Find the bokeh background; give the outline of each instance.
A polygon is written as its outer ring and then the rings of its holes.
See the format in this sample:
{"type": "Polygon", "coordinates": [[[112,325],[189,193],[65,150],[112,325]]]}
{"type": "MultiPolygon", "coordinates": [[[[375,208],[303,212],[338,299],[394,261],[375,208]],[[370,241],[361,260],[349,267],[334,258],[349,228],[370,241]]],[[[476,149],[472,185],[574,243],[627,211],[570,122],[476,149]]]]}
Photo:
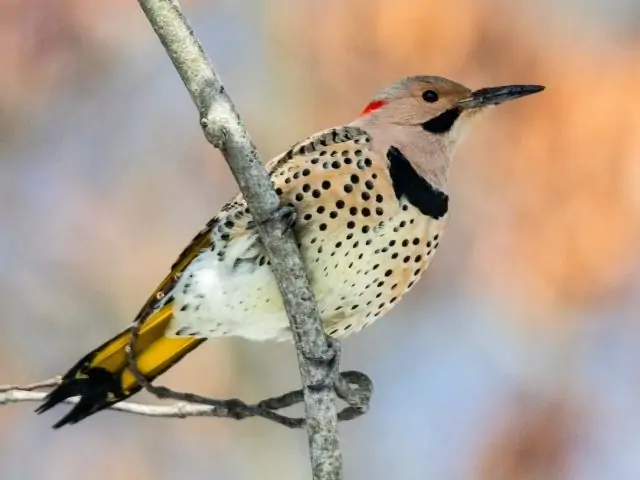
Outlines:
{"type": "MultiPolygon", "coordinates": [[[[387,318],[344,342],[344,368],[366,370],[375,381],[376,390],[370,414],[341,428],[348,479],[557,480],[640,479],[640,333],[638,315],[640,300],[640,4],[635,0],[582,0],[515,2],[508,0],[220,0],[184,0],[185,9],[266,159],[313,131],[350,120],[379,87],[409,74],[439,74],[474,87],[510,83],[542,83],[547,91],[492,111],[475,127],[457,156],[452,175],[452,215],[442,246],[425,279],[387,318]]],[[[28,383],[62,372],[94,345],[126,326],[182,248],[236,189],[222,158],[203,140],[194,106],[134,0],[0,0],[0,379],[0,383],[28,383]]],[[[16,404],[0,409],[0,476],[3,480],[220,478],[224,480],[309,478],[305,435],[257,420],[153,419],[108,412],[56,433],[49,427],[67,406],[41,417],[32,413],[35,404],[16,404]]],[[[299,380],[291,345],[255,345],[235,339],[208,342],[163,377],[161,383],[210,395],[255,400],[297,387],[299,380]]]]}

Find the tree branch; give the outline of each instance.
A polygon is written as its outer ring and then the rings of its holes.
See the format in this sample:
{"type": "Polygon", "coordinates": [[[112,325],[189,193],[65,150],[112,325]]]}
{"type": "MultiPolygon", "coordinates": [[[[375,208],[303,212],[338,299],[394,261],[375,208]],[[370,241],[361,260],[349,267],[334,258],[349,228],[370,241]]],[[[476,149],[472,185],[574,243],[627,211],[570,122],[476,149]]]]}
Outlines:
{"type": "MultiPolygon", "coordinates": [[[[361,372],[351,371],[339,373],[338,365],[339,343],[325,337],[300,255],[289,227],[295,212],[291,207],[280,206],[268,176],[246,131],[222,85],[180,11],[177,3],[171,0],[138,0],[169,54],[200,111],[202,125],[207,139],[223,152],[251,208],[263,242],[271,258],[271,264],[283,295],[297,349],[303,388],[251,404],[236,399],[220,400],[189,393],[176,392],[165,387],[152,385],[138,371],[133,350],[143,318],[138,318],[131,330],[131,339],[127,349],[130,369],[143,387],[160,398],[169,398],[180,401],[173,406],[154,406],[122,401],[109,408],[119,411],[157,417],[171,417],[212,416],[239,419],[258,416],[291,428],[308,427],[313,472],[316,479],[341,479],[342,465],[336,426],[337,421],[351,420],[367,412],[373,388],[371,380],[361,372]],[[306,418],[287,417],[276,411],[305,401],[306,418]],[[338,397],[349,404],[336,415],[334,388],[338,397]]],[[[0,385],[0,406],[14,403],[42,401],[48,393],[34,391],[53,388],[60,384],[61,376],[28,385],[0,385]]],[[[66,403],[76,403],[78,398],[69,398],[66,403]]]]}
{"type": "Polygon", "coordinates": [[[317,479],[342,479],[342,456],[339,445],[338,422],[333,388],[308,388],[321,385],[335,374],[329,361],[311,361],[331,359],[334,353],[327,342],[312,290],[309,284],[303,262],[292,231],[278,212],[280,205],[267,172],[263,167],[256,149],[221,81],[214,71],[210,62],[183,14],[177,0],[137,0],[183,81],[199,112],[201,125],[208,141],[222,152],[247,202],[258,228],[258,232],[271,260],[271,266],[280,289],[295,341],[303,389],[313,477],[317,479]]]}
{"type": "MultiPolygon", "coordinates": [[[[199,416],[218,416],[215,407],[199,404],[179,403],[169,406],[162,406],[148,405],[124,401],[109,407],[112,410],[146,416],[172,418],[183,418],[199,416]]],[[[44,400],[48,392],[33,391],[20,389],[12,389],[0,394],[0,405],[24,402],[40,402],[44,400]]],[[[79,397],[72,397],[65,400],[64,403],[73,404],[77,403],[79,397]]]]}
{"type": "MultiPolygon", "coordinates": [[[[363,373],[352,371],[339,373],[339,344],[325,335],[315,301],[291,227],[295,212],[291,206],[281,206],[270,179],[245,128],[224,88],[175,0],[137,0],[180,75],[200,114],[200,122],[207,140],[222,152],[249,206],[281,292],[295,342],[303,388],[253,404],[247,404],[237,399],[220,400],[189,393],[176,392],[165,387],[152,385],[138,371],[133,347],[138,337],[142,318],[136,318],[127,350],[130,369],[143,387],[160,398],[172,398],[180,401],[172,406],[154,406],[124,401],[111,406],[112,410],[154,417],[175,417],[212,416],[239,419],[258,416],[292,428],[306,427],[308,432],[313,478],[317,480],[337,480],[342,478],[342,459],[337,428],[338,421],[349,420],[366,413],[373,388],[371,380],[363,373]],[[305,418],[288,417],[275,411],[305,401],[305,418]],[[335,393],[350,405],[336,413],[335,393]]],[[[43,401],[48,392],[35,390],[52,389],[62,381],[58,377],[25,386],[11,385],[0,386],[0,406],[12,403],[43,401]]],[[[78,402],[78,397],[64,401],[72,404],[78,402]]]]}
{"type": "MultiPolygon", "coordinates": [[[[227,400],[215,400],[214,404],[211,399],[192,394],[182,394],[183,400],[170,406],[156,406],[124,401],[111,406],[111,410],[146,416],[172,418],[182,418],[208,416],[230,418],[238,420],[258,416],[291,428],[300,428],[306,425],[305,418],[289,417],[274,412],[294,405],[303,401],[303,390],[299,389],[249,405],[237,399],[227,400]]],[[[350,420],[365,413],[372,393],[372,384],[366,375],[355,371],[341,373],[341,378],[350,385],[350,400],[354,402],[337,414],[340,421],[350,420]]],[[[0,406],[15,403],[43,401],[50,390],[61,382],[61,377],[55,377],[50,379],[27,385],[0,385],[0,406]]],[[[63,403],[76,404],[79,397],[73,397],[63,403]]],[[[165,387],[155,387],[161,390],[165,387]]],[[[163,397],[162,392],[158,396],[163,397]]],[[[348,400],[341,396],[344,401],[348,400]]]]}

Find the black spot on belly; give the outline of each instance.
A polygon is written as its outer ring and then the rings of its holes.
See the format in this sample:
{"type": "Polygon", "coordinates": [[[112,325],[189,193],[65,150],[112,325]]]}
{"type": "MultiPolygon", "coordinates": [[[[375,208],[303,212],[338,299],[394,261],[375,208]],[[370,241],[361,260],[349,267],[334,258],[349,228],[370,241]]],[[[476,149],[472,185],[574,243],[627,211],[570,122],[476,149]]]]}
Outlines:
{"type": "Polygon", "coordinates": [[[395,194],[399,202],[403,196],[415,207],[419,209],[421,213],[434,219],[438,219],[444,216],[448,210],[448,195],[432,186],[429,182],[418,174],[409,161],[398,148],[391,146],[387,152],[390,174],[395,194]]]}

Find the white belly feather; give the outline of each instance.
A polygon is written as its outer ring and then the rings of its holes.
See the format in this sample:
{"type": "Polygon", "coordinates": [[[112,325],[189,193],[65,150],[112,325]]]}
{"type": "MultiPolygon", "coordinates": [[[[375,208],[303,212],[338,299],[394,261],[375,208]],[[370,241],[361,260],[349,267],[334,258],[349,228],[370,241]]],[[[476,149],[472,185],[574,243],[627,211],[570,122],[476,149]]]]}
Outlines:
{"type": "MultiPolygon", "coordinates": [[[[174,316],[166,335],[207,337],[228,336],[238,336],[257,341],[271,339],[282,340],[290,338],[288,319],[273,274],[268,266],[243,265],[234,269],[231,261],[220,261],[215,252],[207,251],[200,254],[187,269],[175,289],[174,316]]],[[[231,249],[227,253],[227,258],[238,258],[231,249]]]]}
{"type": "MultiPolygon", "coordinates": [[[[301,238],[301,251],[309,272],[310,279],[327,332],[333,336],[340,337],[359,330],[387,312],[417,281],[428,266],[436,250],[444,222],[408,212],[401,212],[392,218],[371,229],[366,235],[358,234],[346,240],[337,232],[312,241],[303,234],[301,238]]],[[[203,337],[238,336],[253,340],[291,340],[289,323],[275,279],[269,265],[256,263],[256,249],[261,249],[256,234],[230,240],[223,260],[214,251],[204,250],[188,267],[174,289],[174,317],[166,334],[170,336],[192,336],[203,337]],[[252,260],[239,265],[234,261],[239,258],[252,260]]]]}

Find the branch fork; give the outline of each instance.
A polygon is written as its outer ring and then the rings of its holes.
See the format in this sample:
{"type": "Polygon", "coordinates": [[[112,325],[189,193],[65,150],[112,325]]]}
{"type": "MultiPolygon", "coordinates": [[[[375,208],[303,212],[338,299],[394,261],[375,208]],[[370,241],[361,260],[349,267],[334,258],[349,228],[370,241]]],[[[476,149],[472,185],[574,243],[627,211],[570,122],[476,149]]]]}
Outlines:
{"type": "MultiPolygon", "coordinates": [[[[248,404],[238,399],[220,400],[189,393],[182,393],[148,383],[137,369],[133,346],[137,340],[142,319],[136,319],[127,352],[130,369],[142,386],[157,397],[178,400],[173,406],[154,406],[121,401],[110,408],[114,410],[156,417],[214,416],[241,419],[255,416],[271,420],[292,428],[306,427],[314,480],[339,480],[343,478],[343,462],[339,444],[338,421],[355,418],[367,412],[372,391],[372,382],[365,374],[353,371],[339,372],[339,344],[325,335],[314,297],[291,226],[295,220],[295,213],[290,206],[281,206],[255,147],[229,96],[183,14],[177,0],[137,0],[179,74],[200,114],[200,124],[207,140],[223,154],[253,215],[259,235],[270,259],[270,264],[280,289],[295,343],[303,388],[253,404],[248,404]],[[305,418],[288,417],[276,411],[303,402],[305,406],[305,418]],[[349,405],[338,413],[336,406],[336,395],[349,405]]],[[[40,390],[56,386],[61,380],[57,378],[21,387],[14,385],[0,386],[0,405],[25,401],[42,401],[48,392],[40,390]]],[[[69,398],[68,403],[77,402],[77,398],[69,398]]]]}

